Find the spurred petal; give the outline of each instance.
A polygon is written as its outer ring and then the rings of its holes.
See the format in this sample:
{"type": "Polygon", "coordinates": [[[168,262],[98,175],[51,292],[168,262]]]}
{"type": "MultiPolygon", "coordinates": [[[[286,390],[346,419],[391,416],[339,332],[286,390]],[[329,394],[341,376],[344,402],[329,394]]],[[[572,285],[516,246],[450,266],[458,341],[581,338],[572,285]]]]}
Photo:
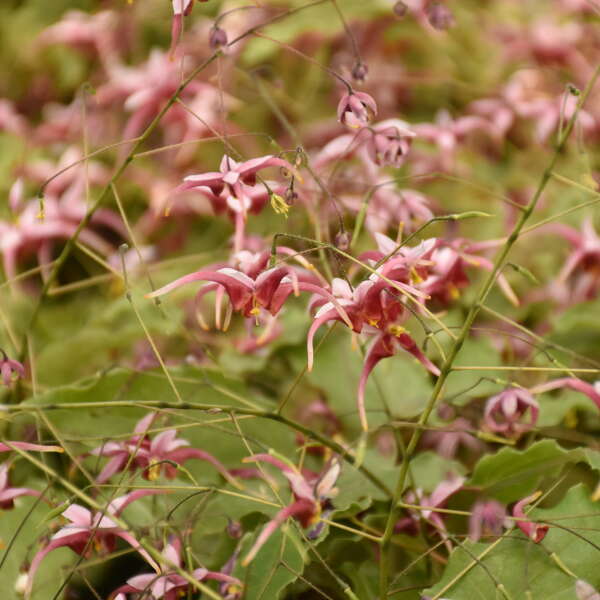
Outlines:
{"type": "Polygon", "coordinates": [[[58,446],[46,445],[42,445],[30,443],[15,441],[8,441],[5,443],[0,443],[0,452],[5,452],[10,451],[14,448],[10,447],[11,446],[23,450],[35,451],[42,452],[64,452],[63,448],[58,446]]]}
{"type": "Polygon", "coordinates": [[[288,506],[285,507],[278,512],[273,519],[266,524],[252,547],[241,563],[246,567],[254,558],[262,546],[274,532],[279,527],[290,517],[303,515],[314,510],[314,503],[301,499],[288,506]]]}
{"type": "Polygon", "coordinates": [[[536,543],[541,542],[547,533],[549,528],[549,525],[541,525],[528,520],[523,510],[523,507],[535,501],[540,496],[539,492],[520,500],[513,508],[512,512],[513,516],[523,520],[516,521],[517,526],[531,539],[536,543]]]}

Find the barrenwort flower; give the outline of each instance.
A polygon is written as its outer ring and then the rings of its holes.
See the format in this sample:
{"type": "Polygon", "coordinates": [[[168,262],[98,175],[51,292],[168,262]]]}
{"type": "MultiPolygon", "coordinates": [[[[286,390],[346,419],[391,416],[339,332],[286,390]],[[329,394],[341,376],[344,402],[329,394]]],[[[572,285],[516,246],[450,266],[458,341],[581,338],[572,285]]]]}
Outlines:
{"type": "Polygon", "coordinates": [[[375,100],[369,95],[363,92],[356,92],[352,91],[343,95],[338,105],[337,111],[338,119],[341,123],[351,128],[356,129],[366,126],[377,113],[377,106],[375,100]]]}
{"type": "Polygon", "coordinates": [[[25,369],[22,363],[13,359],[9,359],[6,353],[0,349],[0,375],[4,386],[9,387],[11,386],[13,379],[13,374],[15,374],[17,378],[25,378],[25,369]]]}
{"type": "Polygon", "coordinates": [[[487,401],[484,413],[484,424],[490,431],[503,434],[508,437],[518,436],[536,426],[539,410],[539,405],[528,390],[514,387],[507,389],[491,398],[487,401]],[[529,413],[529,420],[525,422],[521,420],[529,413]]]}

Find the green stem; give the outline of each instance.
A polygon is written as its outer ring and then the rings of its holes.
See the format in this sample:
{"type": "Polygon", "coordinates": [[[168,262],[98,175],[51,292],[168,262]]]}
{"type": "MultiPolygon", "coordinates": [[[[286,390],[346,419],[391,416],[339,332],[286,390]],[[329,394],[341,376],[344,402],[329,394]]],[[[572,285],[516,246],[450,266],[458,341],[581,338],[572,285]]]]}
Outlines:
{"type": "Polygon", "coordinates": [[[219,411],[242,415],[247,415],[278,422],[301,433],[308,438],[314,440],[327,447],[337,454],[345,461],[356,468],[380,490],[390,497],[393,495],[391,489],[373,473],[363,465],[341,445],[325,436],[317,432],[275,412],[233,407],[227,407],[211,404],[184,402],[146,401],[142,402],[126,401],[116,401],[114,402],[88,402],[56,403],[41,405],[22,404],[18,405],[0,405],[0,412],[11,413],[78,409],[91,410],[95,408],[120,407],[129,407],[144,408],[152,410],[188,410],[219,411]]]}
{"type": "Polygon", "coordinates": [[[534,194],[526,208],[522,212],[510,235],[494,261],[493,268],[484,282],[468,312],[459,334],[452,344],[450,351],[442,366],[431,396],[418,422],[419,427],[414,430],[401,466],[384,532],[381,541],[381,551],[379,575],[379,592],[380,600],[386,600],[388,596],[391,540],[399,513],[398,504],[404,491],[410,461],[415,451],[423,430],[437,402],[441,396],[446,381],[452,370],[455,359],[460,351],[481,308],[496,280],[497,276],[503,267],[506,258],[518,238],[521,231],[534,210],[540,197],[552,175],[553,170],[573,128],[579,112],[595,84],[600,72],[600,66],[598,66],[582,95],[575,111],[558,143],[549,165],[545,170],[534,194]]]}

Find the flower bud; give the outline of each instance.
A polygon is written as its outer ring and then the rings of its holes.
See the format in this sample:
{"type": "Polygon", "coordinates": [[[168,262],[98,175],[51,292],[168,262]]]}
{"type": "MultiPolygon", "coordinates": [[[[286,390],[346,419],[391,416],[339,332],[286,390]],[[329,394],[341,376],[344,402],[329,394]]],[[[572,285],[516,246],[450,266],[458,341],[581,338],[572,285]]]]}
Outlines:
{"type": "Polygon", "coordinates": [[[446,5],[440,2],[434,1],[427,6],[427,17],[431,26],[438,30],[446,30],[454,25],[454,18],[451,12],[446,5]]]}
{"type": "Polygon", "coordinates": [[[209,36],[209,45],[211,49],[215,50],[227,45],[228,39],[226,32],[218,26],[214,26],[210,31],[209,36]]]}
{"type": "Polygon", "coordinates": [[[334,240],[334,244],[339,250],[346,251],[350,246],[350,237],[346,231],[341,231],[336,234],[334,240]]]}
{"type": "Polygon", "coordinates": [[[352,72],[352,78],[356,81],[360,83],[365,82],[368,74],[368,66],[361,62],[357,62],[353,67],[352,72]]]}
{"type": "Polygon", "coordinates": [[[395,15],[399,18],[403,18],[407,14],[408,10],[408,6],[401,0],[399,0],[394,4],[393,9],[393,11],[395,15]]]}
{"type": "Polygon", "coordinates": [[[240,539],[243,533],[243,529],[241,523],[236,521],[229,520],[226,530],[227,530],[228,535],[234,539],[240,539]]]}

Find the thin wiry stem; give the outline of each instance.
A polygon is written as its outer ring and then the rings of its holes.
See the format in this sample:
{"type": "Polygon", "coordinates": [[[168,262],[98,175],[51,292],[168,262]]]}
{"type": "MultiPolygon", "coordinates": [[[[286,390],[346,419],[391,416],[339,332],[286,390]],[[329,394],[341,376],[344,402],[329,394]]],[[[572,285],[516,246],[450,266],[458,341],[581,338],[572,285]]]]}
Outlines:
{"type": "MultiPolygon", "coordinates": [[[[447,379],[453,368],[454,362],[469,334],[470,330],[498,275],[503,267],[505,260],[535,208],[552,175],[554,168],[575,124],[579,111],[585,102],[600,75],[600,66],[598,66],[580,98],[573,115],[569,121],[548,165],[529,203],[518,219],[504,245],[496,257],[491,271],[483,283],[474,301],[471,305],[459,334],[453,343],[447,357],[442,366],[431,396],[419,419],[419,424],[425,425],[442,394],[447,379]]],[[[397,504],[404,492],[409,463],[415,451],[422,434],[421,429],[415,429],[408,444],[407,451],[401,466],[381,543],[381,551],[379,575],[379,600],[386,600],[389,586],[390,542],[398,515],[397,504]]]]}

